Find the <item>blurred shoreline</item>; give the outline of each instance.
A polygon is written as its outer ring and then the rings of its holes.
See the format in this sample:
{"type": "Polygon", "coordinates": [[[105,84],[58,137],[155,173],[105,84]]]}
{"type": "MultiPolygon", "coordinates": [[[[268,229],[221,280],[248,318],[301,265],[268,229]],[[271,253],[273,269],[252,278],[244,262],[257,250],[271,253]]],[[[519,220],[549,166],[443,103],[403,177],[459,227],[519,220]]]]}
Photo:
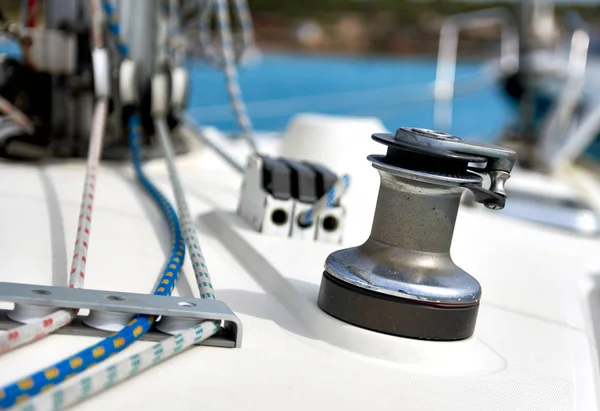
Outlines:
{"type": "MultiPolygon", "coordinates": [[[[440,28],[445,18],[454,15],[492,7],[502,7],[516,15],[518,0],[510,2],[427,0],[303,0],[294,2],[287,0],[248,0],[258,46],[265,51],[286,52],[303,52],[321,55],[351,56],[420,57],[433,57],[437,56],[440,28]]],[[[459,57],[471,60],[482,60],[496,57],[499,52],[499,28],[492,27],[469,30],[461,33],[459,45],[459,57]]],[[[556,22],[561,21],[563,14],[570,10],[577,10],[599,38],[600,36],[600,7],[596,4],[578,4],[563,3],[556,5],[556,22]]],[[[20,0],[1,0],[0,9],[8,20],[17,20],[20,0]]],[[[188,37],[192,55],[201,56],[198,38],[193,28],[188,37]]],[[[234,32],[238,31],[237,22],[232,18],[234,32]]],[[[41,10],[45,2],[53,0],[39,0],[41,10]]],[[[183,18],[195,19],[193,14],[183,18]]],[[[193,22],[189,27],[197,27],[193,22]]],[[[563,34],[567,31],[560,27],[563,34]]]]}
{"type": "MultiPolygon", "coordinates": [[[[413,20],[406,20],[406,14],[400,18],[397,12],[381,11],[370,13],[339,11],[325,15],[293,17],[278,13],[257,11],[253,13],[257,43],[265,50],[309,52],[319,54],[383,56],[437,57],[440,32],[444,19],[456,13],[440,13],[419,4],[422,8],[415,16],[413,20]]],[[[495,26],[461,31],[459,46],[459,57],[468,59],[483,60],[498,56],[500,48],[500,29],[495,26]]],[[[587,7],[582,15],[594,33],[598,35],[600,23],[599,7],[587,7]]],[[[474,8],[472,4],[468,11],[490,7],[486,3],[474,8]]],[[[566,28],[558,26],[559,33],[567,34],[566,28]]],[[[501,6],[511,10],[515,5],[505,5],[501,6]]]]}

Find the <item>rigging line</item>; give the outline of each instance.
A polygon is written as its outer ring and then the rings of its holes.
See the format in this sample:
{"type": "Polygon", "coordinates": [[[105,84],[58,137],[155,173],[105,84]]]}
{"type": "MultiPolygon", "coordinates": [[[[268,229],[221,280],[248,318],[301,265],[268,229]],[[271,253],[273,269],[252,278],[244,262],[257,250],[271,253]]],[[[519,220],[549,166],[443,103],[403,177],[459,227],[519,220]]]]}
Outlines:
{"type": "MultiPolygon", "coordinates": [[[[251,112],[253,118],[261,117],[265,118],[288,114],[299,109],[305,109],[308,104],[313,111],[320,107],[327,109],[351,108],[358,105],[382,105],[403,104],[434,101],[434,82],[418,84],[409,84],[371,89],[339,92],[284,98],[267,99],[247,102],[246,107],[251,112]]],[[[455,87],[456,95],[476,92],[492,85],[493,77],[488,74],[486,70],[466,78],[455,87]]],[[[200,115],[205,119],[215,121],[228,119],[228,114],[231,106],[227,104],[221,105],[211,105],[191,107],[186,112],[200,115]]]]}
{"type": "MultiPolygon", "coordinates": [[[[70,288],[82,288],[84,282],[88,247],[90,240],[91,221],[93,208],[97,170],[102,150],[102,146],[108,103],[107,99],[100,99],[96,105],[93,119],[86,171],[78,221],[78,226],[68,283],[70,288]]],[[[41,338],[58,329],[70,323],[76,314],[76,310],[59,310],[33,323],[21,326],[0,337],[0,353],[6,352],[12,349],[41,338]]]]}
{"type": "MultiPolygon", "coordinates": [[[[79,373],[121,351],[140,338],[154,324],[155,316],[137,315],[129,324],[115,334],[74,355],[0,389],[0,408],[7,408],[24,402],[31,396],[36,395],[52,386],[59,384],[67,378],[79,373]]],[[[185,247],[176,213],[168,201],[146,176],[142,168],[140,141],[141,122],[138,116],[133,114],[129,122],[129,137],[135,172],[139,181],[156,203],[167,220],[171,235],[171,250],[170,255],[154,294],[166,296],[170,295],[178,278],[185,255],[185,247]]]]}
{"type": "MultiPolygon", "coordinates": [[[[124,381],[141,372],[200,342],[216,333],[219,328],[219,321],[204,321],[199,325],[181,332],[149,348],[109,366],[95,368],[91,373],[79,376],[62,385],[42,394],[17,408],[24,411],[53,410],[59,410],[76,404],[119,383],[124,381]]],[[[176,202],[183,229],[183,236],[188,248],[198,288],[201,298],[215,299],[215,294],[198,238],[198,234],[189,210],[182,185],[175,164],[175,156],[164,116],[156,116],[155,121],[155,127],[164,152],[169,176],[176,202]]]]}
{"type": "MultiPolygon", "coordinates": [[[[239,53],[236,53],[236,47],[233,47],[234,62],[241,62],[247,57],[258,54],[256,45],[252,20],[248,5],[246,0],[232,0],[234,7],[232,13],[235,16],[240,28],[241,42],[239,53]]],[[[223,57],[217,55],[213,43],[211,32],[211,13],[216,5],[216,0],[201,0],[198,9],[198,20],[197,20],[201,49],[203,54],[213,66],[222,68],[224,64],[223,57]]],[[[226,0],[225,6],[229,5],[226,0]]]]}
{"type": "Polygon", "coordinates": [[[118,23],[115,7],[109,0],[102,0],[101,3],[106,16],[107,21],[107,25],[110,31],[114,36],[117,43],[117,49],[122,58],[125,58],[129,56],[129,46],[123,37],[123,34],[118,23]]]}
{"type": "Polygon", "coordinates": [[[10,102],[4,98],[0,96],[0,112],[5,114],[12,119],[15,123],[23,128],[30,135],[34,133],[34,127],[32,122],[27,115],[22,112],[14,105],[10,102]]]}
{"type": "MultiPolygon", "coordinates": [[[[0,389],[0,407],[3,408],[23,402],[33,395],[37,394],[51,386],[58,384],[70,376],[74,375],[124,349],[142,336],[154,322],[155,316],[138,315],[125,327],[117,333],[103,340],[91,347],[54,365],[0,389]]],[[[155,292],[158,295],[170,295],[178,278],[185,252],[185,247],[182,237],[176,213],[166,199],[143,173],[140,144],[140,136],[141,126],[139,117],[134,114],[129,118],[129,138],[135,172],[138,179],[158,205],[166,219],[170,228],[172,245],[170,256],[155,292]]],[[[119,26],[115,23],[114,9],[108,1],[104,0],[103,5],[109,17],[109,27],[115,36],[119,39],[119,26]]],[[[128,51],[127,45],[121,41],[118,48],[125,57],[128,51]]]]}
{"type": "MultiPolygon", "coordinates": [[[[199,18],[200,40],[205,55],[212,64],[222,69],[225,75],[227,91],[230,99],[230,106],[233,111],[236,121],[241,130],[242,136],[249,144],[254,153],[257,151],[256,145],[254,140],[252,124],[247,112],[240,88],[236,66],[236,59],[231,30],[227,0],[204,0],[204,4],[200,12],[199,18]],[[210,35],[210,20],[211,12],[216,5],[217,12],[217,22],[221,39],[220,43],[220,58],[217,58],[210,35]]],[[[246,20],[245,25],[250,24],[251,20],[246,20]]]]}
{"type": "Polygon", "coordinates": [[[215,299],[214,291],[203,254],[201,250],[197,232],[186,201],[184,191],[175,164],[175,156],[173,147],[171,143],[166,120],[162,115],[155,120],[155,127],[164,152],[169,175],[176,202],[178,214],[180,218],[183,231],[183,235],[188,249],[201,298],[215,299]]]}
{"type": "Polygon", "coordinates": [[[90,2],[91,24],[91,28],[94,48],[100,49],[104,47],[104,42],[102,26],[102,17],[100,0],[92,0],[90,2]]]}
{"type": "Polygon", "coordinates": [[[256,53],[256,46],[251,15],[249,11],[247,0],[233,0],[235,5],[236,14],[241,28],[242,40],[242,52],[240,56],[240,61],[252,54],[250,53],[256,53]]]}
{"type": "Polygon", "coordinates": [[[169,49],[173,63],[180,66],[185,57],[186,39],[182,32],[182,21],[181,6],[177,0],[169,0],[169,15],[168,19],[169,31],[169,49]]]}
{"type": "Polygon", "coordinates": [[[314,203],[312,207],[299,215],[299,221],[301,225],[308,226],[312,225],[315,219],[317,219],[326,209],[335,205],[348,188],[350,184],[350,177],[348,174],[344,174],[329,188],[325,194],[314,203]]]}
{"type": "Polygon", "coordinates": [[[48,391],[13,409],[15,411],[57,411],[75,405],[140,373],[196,344],[200,343],[218,331],[219,326],[217,321],[206,321],[195,327],[185,330],[139,353],[128,357],[117,363],[104,368],[96,368],[91,372],[74,378],[57,387],[53,388],[48,391]]]}
{"type": "MultiPolygon", "coordinates": [[[[95,104],[90,134],[90,140],[86,165],[86,171],[78,220],[78,226],[68,283],[69,288],[82,288],[84,283],[88,246],[90,239],[91,223],[97,173],[101,155],[108,107],[108,101],[106,97],[101,97],[95,104]]],[[[6,334],[0,337],[0,354],[43,337],[70,323],[76,315],[77,310],[58,310],[37,321],[12,329],[6,334]]],[[[99,0],[93,0],[91,4],[92,24],[92,36],[95,50],[103,46],[99,0]]]]}
{"type": "Polygon", "coordinates": [[[184,117],[187,128],[197,139],[208,146],[214,151],[229,165],[240,174],[244,174],[244,166],[235,159],[210,139],[204,132],[199,124],[195,120],[195,119],[187,114],[184,114],[184,117]]]}
{"type": "MultiPolygon", "coordinates": [[[[155,316],[138,315],[126,326],[119,332],[80,352],[47,368],[7,386],[0,390],[0,408],[22,403],[27,400],[31,395],[35,395],[96,364],[121,351],[138,339],[149,329],[155,320],[155,316]]],[[[154,294],[159,295],[170,295],[179,276],[185,253],[185,247],[177,215],[167,200],[146,176],[142,168],[142,163],[140,143],[141,122],[137,114],[132,114],[129,120],[129,139],[135,173],[142,186],[146,189],[158,205],[166,219],[170,228],[172,245],[170,256],[154,294]]],[[[113,29],[113,33],[118,34],[119,30],[118,26],[113,29]]],[[[119,46],[119,51],[128,49],[119,46]]],[[[107,12],[112,11],[108,6],[107,12]]]]}
{"type": "Polygon", "coordinates": [[[215,0],[217,7],[217,13],[219,28],[221,39],[221,51],[227,85],[227,89],[230,99],[232,108],[235,115],[236,121],[242,132],[242,137],[246,139],[252,150],[256,153],[257,149],[254,139],[252,124],[248,115],[246,107],[242,97],[242,93],[239,85],[237,69],[235,63],[235,57],[233,47],[233,43],[230,26],[229,15],[226,0],[215,0]]]}

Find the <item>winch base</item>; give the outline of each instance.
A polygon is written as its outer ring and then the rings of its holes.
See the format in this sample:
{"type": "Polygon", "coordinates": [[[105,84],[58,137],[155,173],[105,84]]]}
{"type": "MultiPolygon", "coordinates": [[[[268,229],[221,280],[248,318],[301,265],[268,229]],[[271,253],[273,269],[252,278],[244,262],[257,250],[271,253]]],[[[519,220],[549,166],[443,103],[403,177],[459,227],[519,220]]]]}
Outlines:
{"type": "Polygon", "coordinates": [[[470,337],[474,333],[479,303],[473,305],[456,307],[442,307],[407,299],[400,298],[372,291],[343,282],[324,271],[318,298],[318,304],[325,312],[345,322],[367,329],[397,336],[428,340],[447,341],[462,340],[470,337]]]}

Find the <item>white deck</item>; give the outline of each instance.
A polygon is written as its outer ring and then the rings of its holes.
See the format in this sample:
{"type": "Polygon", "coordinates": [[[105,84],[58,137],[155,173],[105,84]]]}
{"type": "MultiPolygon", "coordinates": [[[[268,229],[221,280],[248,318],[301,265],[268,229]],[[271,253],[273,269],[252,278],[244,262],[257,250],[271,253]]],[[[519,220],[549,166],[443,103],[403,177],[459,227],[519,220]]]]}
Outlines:
{"type": "MultiPolygon", "coordinates": [[[[582,284],[587,277],[600,271],[600,240],[580,237],[525,223],[480,208],[461,208],[452,249],[455,262],[480,280],[484,293],[474,338],[460,342],[427,342],[392,337],[356,328],[329,317],[315,306],[325,256],[338,247],[262,236],[244,227],[233,214],[240,178],[208,150],[199,150],[178,160],[192,213],[197,214],[202,244],[217,293],[240,317],[245,327],[242,349],[196,347],[78,406],[76,409],[221,410],[246,409],[285,410],[327,409],[368,410],[596,410],[595,371],[598,359],[591,343],[592,328],[588,321],[586,296],[582,284]],[[257,262],[256,254],[266,257],[264,262],[257,262]]],[[[0,163],[0,251],[2,258],[1,281],[65,285],[75,234],[84,167],[81,161],[44,166],[0,163]]],[[[86,276],[86,288],[150,293],[160,272],[169,242],[168,230],[155,207],[133,179],[130,166],[104,165],[99,173],[86,276]]],[[[0,358],[0,384],[5,384],[92,344],[97,338],[54,335],[0,358]]],[[[172,198],[163,161],[157,159],[146,167],[153,180],[172,198]]],[[[351,246],[364,240],[372,216],[365,211],[363,226],[351,231],[345,242],[351,246]]],[[[189,295],[194,278],[189,262],[186,267],[187,284],[178,286],[179,295],[189,295]]],[[[139,342],[125,352],[129,354],[151,343],[139,342]]]]}

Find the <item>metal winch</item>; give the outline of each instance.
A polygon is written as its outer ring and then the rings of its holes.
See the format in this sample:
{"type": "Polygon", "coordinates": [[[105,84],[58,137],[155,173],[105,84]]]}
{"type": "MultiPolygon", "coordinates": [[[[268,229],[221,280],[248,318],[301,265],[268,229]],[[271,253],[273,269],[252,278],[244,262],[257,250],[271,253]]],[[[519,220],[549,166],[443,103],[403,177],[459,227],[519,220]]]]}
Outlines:
{"type": "Polygon", "coordinates": [[[386,155],[370,155],[368,158],[381,175],[381,183],[370,237],[360,246],[336,251],[327,258],[318,300],[319,306],[327,313],[349,323],[372,330],[398,336],[430,340],[458,340],[470,337],[474,331],[481,294],[481,287],[478,281],[455,264],[449,253],[462,192],[466,188],[473,192],[475,200],[496,211],[504,207],[506,196],[504,185],[515,163],[515,151],[505,148],[468,142],[451,135],[420,128],[399,128],[395,134],[373,134],[372,139],[388,146],[386,155]],[[483,188],[483,175],[489,175],[490,188],[483,188]]]}

